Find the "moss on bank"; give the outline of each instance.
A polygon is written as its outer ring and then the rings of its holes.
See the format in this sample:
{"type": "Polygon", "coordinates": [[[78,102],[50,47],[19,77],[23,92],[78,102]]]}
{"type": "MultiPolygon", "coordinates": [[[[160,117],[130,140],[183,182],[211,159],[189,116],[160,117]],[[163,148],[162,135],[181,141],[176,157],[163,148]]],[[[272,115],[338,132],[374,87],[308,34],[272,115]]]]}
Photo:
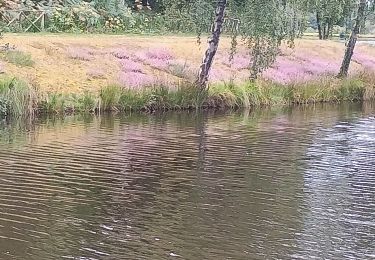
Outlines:
{"type": "Polygon", "coordinates": [[[102,88],[100,93],[67,94],[53,93],[45,94],[39,93],[22,81],[15,78],[0,77],[0,116],[27,116],[39,113],[60,114],[64,113],[85,112],[98,113],[106,111],[137,111],[178,110],[201,108],[237,108],[246,107],[313,103],[326,102],[358,101],[375,99],[375,84],[373,75],[364,74],[356,77],[341,79],[329,77],[312,82],[286,85],[280,85],[270,82],[259,81],[255,82],[247,82],[237,85],[232,83],[216,85],[212,85],[207,92],[201,93],[193,84],[185,84],[175,88],[169,88],[165,86],[154,86],[138,90],[127,89],[116,85],[110,85],[102,88]]]}

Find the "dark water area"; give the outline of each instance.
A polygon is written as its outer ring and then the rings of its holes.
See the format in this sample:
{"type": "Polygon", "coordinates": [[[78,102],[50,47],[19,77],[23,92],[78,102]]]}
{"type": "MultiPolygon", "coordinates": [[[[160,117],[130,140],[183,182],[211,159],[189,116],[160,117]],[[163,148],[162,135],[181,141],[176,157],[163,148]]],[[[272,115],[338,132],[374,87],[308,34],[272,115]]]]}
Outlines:
{"type": "Polygon", "coordinates": [[[91,116],[39,119],[32,123],[20,122],[1,123],[0,129],[0,259],[40,260],[45,259],[286,259],[375,259],[375,104],[360,104],[324,105],[236,112],[182,112],[153,115],[91,116]]]}

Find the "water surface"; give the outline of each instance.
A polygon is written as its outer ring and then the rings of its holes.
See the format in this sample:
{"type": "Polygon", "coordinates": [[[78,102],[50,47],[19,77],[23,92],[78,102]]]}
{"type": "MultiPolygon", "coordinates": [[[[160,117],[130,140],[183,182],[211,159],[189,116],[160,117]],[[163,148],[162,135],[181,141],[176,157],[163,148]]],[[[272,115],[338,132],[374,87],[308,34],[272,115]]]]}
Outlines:
{"type": "Polygon", "coordinates": [[[244,112],[210,113],[183,112],[152,115],[92,116],[40,119],[33,123],[19,122],[2,123],[0,129],[0,259],[38,260],[43,259],[268,259],[370,259],[375,257],[375,106],[371,104],[346,104],[333,106],[325,105],[244,112]]]}

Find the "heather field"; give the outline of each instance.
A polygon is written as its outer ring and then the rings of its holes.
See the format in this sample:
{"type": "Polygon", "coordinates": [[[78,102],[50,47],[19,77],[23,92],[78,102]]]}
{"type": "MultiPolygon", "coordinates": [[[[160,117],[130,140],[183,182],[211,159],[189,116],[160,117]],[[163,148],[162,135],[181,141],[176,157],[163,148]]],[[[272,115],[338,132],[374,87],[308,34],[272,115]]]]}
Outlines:
{"type": "MultiPolygon", "coordinates": [[[[164,85],[173,87],[186,80],[194,80],[206,46],[204,42],[199,46],[194,37],[167,37],[157,36],[153,37],[131,36],[82,35],[78,36],[68,35],[63,36],[47,35],[6,35],[6,41],[15,46],[18,51],[31,55],[32,65],[24,66],[6,58],[1,61],[1,71],[5,74],[18,77],[34,85],[43,92],[80,93],[84,91],[98,91],[104,86],[110,84],[118,84],[126,88],[137,89],[153,85],[164,85]]],[[[262,74],[261,78],[266,81],[283,84],[308,82],[324,76],[337,74],[345,47],[343,43],[333,41],[297,40],[295,49],[283,48],[282,53],[271,67],[262,74]]],[[[240,45],[234,57],[230,62],[229,55],[230,41],[224,38],[222,42],[210,75],[210,84],[235,82],[239,83],[247,80],[249,76],[248,67],[252,58],[247,54],[246,49],[240,45]]],[[[356,49],[350,72],[352,76],[365,71],[371,72],[375,70],[375,47],[363,44],[356,49]]]]}
{"type": "MultiPolygon", "coordinates": [[[[85,110],[94,110],[101,106],[105,109],[113,109],[121,100],[126,108],[142,108],[151,102],[155,110],[160,106],[164,108],[193,107],[198,105],[186,101],[195,93],[183,93],[182,88],[190,86],[196,78],[198,69],[206,47],[205,42],[198,46],[196,37],[150,36],[79,35],[59,34],[7,34],[3,39],[16,49],[2,53],[0,67],[3,78],[11,79],[16,78],[32,88],[38,100],[28,106],[39,107],[44,106],[44,110],[77,110],[77,100],[84,103],[85,110]],[[139,97],[139,92],[147,92],[148,97],[139,97]],[[164,88],[162,92],[154,93],[160,87],[164,88]],[[170,95],[160,98],[155,101],[155,96],[170,95]],[[173,100],[166,101],[172,94],[173,100]],[[103,100],[103,96],[107,96],[107,100],[103,100]]],[[[246,106],[277,103],[303,103],[312,102],[362,99],[364,94],[364,74],[366,83],[366,93],[373,93],[372,74],[375,70],[375,47],[368,44],[359,44],[355,51],[348,78],[342,81],[335,78],[338,72],[344,51],[344,43],[336,41],[322,41],[305,39],[297,40],[294,48],[281,47],[281,52],[276,61],[270,68],[263,72],[256,82],[249,83],[249,66],[252,59],[240,41],[233,59],[229,59],[230,47],[230,39],[223,37],[211,71],[209,81],[210,97],[206,103],[207,106],[246,106]]]]}

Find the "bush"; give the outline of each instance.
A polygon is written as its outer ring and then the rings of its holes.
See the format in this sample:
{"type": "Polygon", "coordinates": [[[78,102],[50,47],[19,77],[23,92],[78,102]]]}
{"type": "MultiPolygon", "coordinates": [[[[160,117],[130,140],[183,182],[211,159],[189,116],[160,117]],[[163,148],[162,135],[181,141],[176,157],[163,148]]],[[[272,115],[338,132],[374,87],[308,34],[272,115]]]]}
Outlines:
{"type": "Polygon", "coordinates": [[[99,26],[101,21],[101,17],[98,12],[89,3],[81,2],[77,4],[56,9],[51,18],[49,22],[49,30],[57,32],[63,31],[64,32],[70,32],[91,31],[99,26]]]}
{"type": "Polygon", "coordinates": [[[34,61],[32,59],[31,55],[18,50],[8,50],[10,51],[5,51],[3,55],[5,60],[10,63],[14,64],[18,66],[25,67],[29,67],[34,65],[34,61]]]}

